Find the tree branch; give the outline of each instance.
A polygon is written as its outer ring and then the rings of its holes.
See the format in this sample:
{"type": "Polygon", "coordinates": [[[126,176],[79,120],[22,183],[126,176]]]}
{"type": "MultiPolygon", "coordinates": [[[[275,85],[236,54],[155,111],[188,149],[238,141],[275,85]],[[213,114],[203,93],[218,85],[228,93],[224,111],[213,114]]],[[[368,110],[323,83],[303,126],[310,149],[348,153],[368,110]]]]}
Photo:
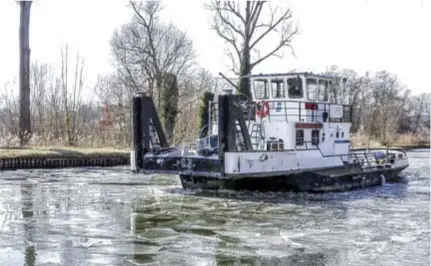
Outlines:
{"type": "Polygon", "coordinates": [[[251,10],[252,10],[250,18],[251,22],[250,24],[249,22],[250,28],[249,27],[250,36],[253,36],[254,33],[257,28],[259,28],[257,25],[258,20],[262,10],[263,6],[265,2],[261,1],[259,2],[252,2],[252,5],[251,10]]]}
{"type": "Polygon", "coordinates": [[[290,44],[292,36],[296,34],[297,32],[297,30],[292,31],[287,37],[282,37],[279,44],[271,51],[264,56],[259,59],[253,63],[251,63],[251,66],[254,67],[271,56],[279,56],[275,54],[283,47],[289,47],[292,49],[292,53],[294,53],[293,48],[290,44]]]}
{"type": "MultiPolygon", "coordinates": [[[[270,23],[266,31],[263,32],[254,42],[250,44],[250,48],[252,48],[260,42],[266,35],[272,31],[274,31],[278,25],[279,25],[283,22],[289,20],[291,17],[291,10],[289,9],[285,12],[284,12],[282,16],[277,20],[273,23],[270,23]]],[[[272,21],[274,17],[274,13],[271,17],[271,21],[272,21]]],[[[295,33],[296,35],[296,31],[295,29],[295,33]]]]}
{"type": "Polygon", "coordinates": [[[242,17],[240,13],[236,10],[231,1],[227,2],[223,2],[225,7],[226,8],[222,8],[220,5],[220,1],[215,2],[217,3],[212,3],[216,5],[217,6],[212,9],[213,10],[217,13],[218,17],[221,21],[223,23],[228,26],[228,27],[239,35],[245,38],[244,33],[234,25],[233,24],[228,18],[223,15],[222,11],[226,11],[229,15],[229,13],[233,14],[242,21],[245,22],[244,18],[242,17]]]}

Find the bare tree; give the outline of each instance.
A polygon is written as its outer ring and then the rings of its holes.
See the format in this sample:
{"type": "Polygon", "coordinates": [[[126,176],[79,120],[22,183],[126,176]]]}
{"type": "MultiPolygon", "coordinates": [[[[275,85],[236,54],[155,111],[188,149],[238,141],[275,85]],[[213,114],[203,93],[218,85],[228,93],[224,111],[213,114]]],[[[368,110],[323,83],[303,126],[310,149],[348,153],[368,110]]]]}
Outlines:
{"type": "Polygon", "coordinates": [[[251,98],[250,87],[250,82],[248,76],[252,71],[255,66],[272,56],[281,57],[280,53],[283,47],[287,47],[292,48],[292,39],[298,32],[297,28],[293,26],[291,21],[292,15],[291,9],[282,10],[279,8],[273,8],[264,1],[247,1],[243,2],[237,1],[213,1],[206,6],[213,14],[213,21],[212,28],[226,43],[230,44],[230,49],[225,50],[231,61],[231,70],[240,77],[240,93],[251,98]],[[279,41],[268,51],[262,53],[258,47],[264,38],[268,37],[271,33],[275,33],[279,35],[279,41]],[[262,19],[261,16],[265,6],[268,6],[269,15],[268,19],[262,19]],[[256,54],[255,59],[252,58],[252,54],[256,54]],[[241,6],[244,2],[245,7],[241,6]]]}
{"type": "Polygon", "coordinates": [[[31,1],[20,1],[20,24],[19,35],[20,57],[20,76],[19,80],[20,86],[20,108],[19,119],[20,139],[21,145],[25,145],[27,143],[31,133],[30,99],[30,54],[29,37],[30,15],[31,1]]]}
{"type": "Polygon", "coordinates": [[[370,132],[383,144],[388,145],[394,141],[394,137],[399,131],[400,121],[404,111],[404,106],[409,95],[409,91],[399,83],[397,76],[386,71],[379,71],[373,76],[369,85],[370,87],[370,93],[367,100],[369,108],[375,112],[374,128],[370,132]]]}
{"type": "Polygon", "coordinates": [[[19,119],[17,119],[19,116],[19,99],[16,99],[13,94],[16,86],[15,81],[11,84],[10,82],[6,82],[1,90],[2,92],[0,95],[0,103],[2,107],[0,110],[0,120],[2,124],[1,129],[3,132],[3,134],[8,133],[12,135],[19,135],[19,119]]]}
{"type": "Polygon", "coordinates": [[[84,83],[84,60],[77,53],[76,57],[75,68],[73,74],[73,84],[69,83],[69,62],[68,45],[62,49],[61,54],[61,84],[62,98],[65,117],[66,137],[67,137],[68,145],[72,145],[76,144],[78,134],[80,129],[79,125],[78,114],[79,109],[82,103],[82,91],[84,83]]]}
{"type": "Polygon", "coordinates": [[[155,97],[158,108],[160,110],[161,102],[161,96],[165,75],[175,74],[179,80],[190,68],[194,63],[195,54],[192,42],[188,37],[185,32],[177,28],[173,23],[165,24],[160,21],[159,14],[162,10],[161,2],[153,1],[138,2],[130,1],[130,5],[134,12],[133,21],[125,25],[119,30],[115,32],[111,41],[111,45],[117,65],[121,65],[122,73],[131,81],[132,85],[136,88],[142,84],[142,76],[146,76],[144,78],[149,94],[155,97]]]}
{"type": "MultiPolygon", "coordinates": [[[[145,61],[141,58],[141,54],[130,48],[136,46],[132,37],[130,23],[122,26],[119,30],[115,30],[110,42],[112,53],[114,57],[113,63],[116,70],[116,79],[134,91],[144,90],[146,81],[147,72],[144,65],[140,63],[145,61]]],[[[151,87],[147,92],[148,92],[152,95],[151,87]]]]}
{"type": "Polygon", "coordinates": [[[416,135],[425,135],[429,134],[430,124],[430,93],[422,93],[416,96],[410,97],[406,100],[404,112],[402,119],[400,123],[403,132],[410,132],[416,135]]]}
{"type": "Polygon", "coordinates": [[[200,100],[201,96],[207,91],[215,92],[216,88],[216,80],[213,75],[203,68],[197,68],[192,72],[184,76],[182,84],[179,84],[181,94],[180,95],[180,100],[183,105],[189,105],[196,106],[200,100]]]}
{"type": "Polygon", "coordinates": [[[51,127],[47,127],[46,118],[48,117],[46,112],[47,108],[47,99],[49,87],[54,77],[53,69],[47,64],[40,64],[37,62],[31,64],[31,68],[30,83],[32,88],[31,93],[31,120],[33,121],[32,126],[32,132],[37,133],[43,135],[46,130],[50,131],[51,127]]]}
{"type": "Polygon", "coordinates": [[[363,130],[365,126],[364,119],[365,103],[369,93],[369,88],[370,78],[368,72],[363,76],[359,76],[353,69],[340,69],[334,65],[327,68],[327,70],[322,74],[328,75],[333,77],[332,86],[329,86],[328,91],[329,100],[333,102],[351,105],[353,108],[353,112],[352,131],[355,132],[361,129],[363,130]]]}
{"type": "Polygon", "coordinates": [[[131,138],[130,140],[131,124],[131,114],[130,110],[131,106],[131,101],[133,94],[137,90],[135,87],[127,85],[126,81],[121,78],[125,76],[118,73],[111,74],[104,76],[100,76],[96,86],[96,92],[101,102],[109,106],[109,113],[111,116],[111,121],[116,128],[109,128],[109,132],[105,132],[108,130],[101,129],[102,136],[106,139],[110,138],[108,133],[112,135],[117,135],[116,139],[120,140],[124,143],[130,144],[131,138]]]}

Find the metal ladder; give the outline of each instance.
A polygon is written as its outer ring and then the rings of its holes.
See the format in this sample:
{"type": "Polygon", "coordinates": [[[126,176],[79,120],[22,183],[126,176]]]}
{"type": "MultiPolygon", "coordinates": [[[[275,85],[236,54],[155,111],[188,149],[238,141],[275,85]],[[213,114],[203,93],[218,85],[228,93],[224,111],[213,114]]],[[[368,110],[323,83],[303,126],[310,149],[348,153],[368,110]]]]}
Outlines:
{"type": "Polygon", "coordinates": [[[263,126],[263,124],[259,122],[257,122],[253,124],[251,134],[251,141],[254,148],[254,149],[258,150],[261,144],[265,137],[264,134],[264,132],[262,132],[263,126]]]}
{"type": "Polygon", "coordinates": [[[245,141],[242,134],[240,125],[238,121],[237,120],[235,124],[236,128],[236,132],[235,130],[236,138],[236,144],[237,148],[239,151],[243,151],[246,150],[246,146],[245,141]]]}

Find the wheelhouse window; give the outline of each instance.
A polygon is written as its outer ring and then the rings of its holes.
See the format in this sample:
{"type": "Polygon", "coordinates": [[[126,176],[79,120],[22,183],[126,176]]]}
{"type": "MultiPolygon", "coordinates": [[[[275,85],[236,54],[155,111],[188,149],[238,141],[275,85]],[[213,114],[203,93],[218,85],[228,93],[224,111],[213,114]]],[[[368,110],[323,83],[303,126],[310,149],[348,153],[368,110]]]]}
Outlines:
{"type": "Polygon", "coordinates": [[[287,78],[288,93],[288,97],[292,99],[298,99],[303,98],[303,90],[302,79],[300,78],[289,78],[288,80],[287,78]]]}
{"type": "Polygon", "coordinates": [[[330,103],[334,103],[339,104],[340,102],[340,97],[342,88],[337,82],[331,81],[330,81],[328,85],[328,98],[330,103]]]}
{"type": "Polygon", "coordinates": [[[282,79],[272,79],[271,82],[271,93],[273,98],[284,98],[285,96],[285,89],[284,80],[282,79]]]}
{"type": "Polygon", "coordinates": [[[316,101],[317,100],[318,92],[318,88],[316,79],[311,78],[307,78],[306,80],[308,96],[308,100],[316,101]]]}
{"type": "Polygon", "coordinates": [[[267,99],[269,98],[269,94],[268,81],[265,79],[255,79],[254,82],[254,90],[255,98],[258,99],[267,99]]]}
{"type": "Polygon", "coordinates": [[[302,130],[296,130],[296,145],[299,146],[305,145],[304,144],[304,130],[300,129],[302,130]]]}
{"type": "Polygon", "coordinates": [[[311,139],[312,145],[316,145],[315,146],[319,145],[319,130],[312,130],[311,133],[311,139]]]}
{"type": "Polygon", "coordinates": [[[318,93],[318,100],[321,101],[328,101],[328,81],[326,80],[319,80],[318,93]]]}

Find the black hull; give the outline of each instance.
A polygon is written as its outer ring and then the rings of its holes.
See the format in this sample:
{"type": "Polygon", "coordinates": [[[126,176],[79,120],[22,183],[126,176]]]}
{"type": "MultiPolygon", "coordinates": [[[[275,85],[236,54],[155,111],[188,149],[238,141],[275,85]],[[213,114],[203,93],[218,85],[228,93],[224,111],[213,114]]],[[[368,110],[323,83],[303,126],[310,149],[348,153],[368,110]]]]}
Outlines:
{"type": "Polygon", "coordinates": [[[349,173],[345,175],[330,176],[324,175],[318,172],[307,172],[299,174],[268,177],[246,177],[234,179],[230,178],[223,179],[184,175],[180,175],[181,182],[184,189],[219,190],[217,189],[240,190],[263,191],[283,191],[306,192],[320,193],[327,192],[339,192],[381,185],[387,182],[392,182],[397,181],[399,173],[404,170],[408,166],[400,168],[382,169],[376,169],[367,172],[349,173]]]}

